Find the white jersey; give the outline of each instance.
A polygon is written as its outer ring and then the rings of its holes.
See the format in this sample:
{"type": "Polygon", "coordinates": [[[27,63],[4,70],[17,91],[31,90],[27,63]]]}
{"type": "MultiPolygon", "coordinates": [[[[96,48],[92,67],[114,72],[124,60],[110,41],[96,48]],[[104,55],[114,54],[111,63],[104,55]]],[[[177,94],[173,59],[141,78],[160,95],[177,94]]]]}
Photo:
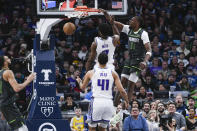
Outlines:
{"type": "Polygon", "coordinates": [[[97,44],[96,53],[97,51],[97,56],[95,62],[98,63],[98,55],[103,52],[105,52],[108,56],[108,63],[106,64],[113,64],[114,62],[114,57],[115,47],[113,43],[113,38],[111,37],[106,38],[108,39],[103,39],[100,37],[95,37],[95,43],[97,44]]]}
{"type": "Polygon", "coordinates": [[[107,98],[111,99],[113,98],[112,93],[112,89],[113,91],[112,86],[113,88],[114,79],[112,75],[112,69],[108,68],[97,68],[94,73],[91,79],[92,83],[92,94],[93,92],[92,96],[95,98],[107,98]]]}

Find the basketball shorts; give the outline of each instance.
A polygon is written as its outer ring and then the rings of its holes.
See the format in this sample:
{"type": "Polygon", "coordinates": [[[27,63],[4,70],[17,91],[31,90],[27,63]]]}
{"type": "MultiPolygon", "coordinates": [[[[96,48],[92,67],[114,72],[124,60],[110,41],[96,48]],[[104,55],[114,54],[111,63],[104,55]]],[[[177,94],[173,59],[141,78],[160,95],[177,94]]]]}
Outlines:
{"type": "Polygon", "coordinates": [[[91,127],[96,127],[98,123],[101,127],[106,128],[107,128],[108,125],[110,120],[114,114],[115,113],[115,109],[114,108],[112,99],[100,98],[92,98],[90,105],[89,111],[88,114],[90,118],[90,120],[88,124],[91,127]]]}
{"type": "Polygon", "coordinates": [[[24,122],[22,115],[19,110],[16,106],[15,104],[8,104],[10,105],[2,106],[0,109],[1,111],[5,119],[6,119],[12,130],[15,130],[23,126],[24,122]]]}
{"type": "Polygon", "coordinates": [[[121,77],[124,77],[130,81],[134,82],[135,83],[137,82],[139,74],[140,74],[139,64],[141,61],[141,59],[126,59],[124,63],[124,65],[121,75],[121,77]]]}

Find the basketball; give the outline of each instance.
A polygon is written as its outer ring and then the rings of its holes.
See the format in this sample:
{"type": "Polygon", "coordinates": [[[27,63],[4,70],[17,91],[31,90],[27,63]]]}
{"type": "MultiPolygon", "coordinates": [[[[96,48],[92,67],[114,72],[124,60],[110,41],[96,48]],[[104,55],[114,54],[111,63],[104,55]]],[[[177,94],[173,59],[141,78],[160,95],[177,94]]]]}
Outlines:
{"type": "Polygon", "coordinates": [[[65,23],[63,27],[63,30],[66,35],[71,35],[75,32],[76,28],[74,24],[70,22],[66,23],[65,23]]]}

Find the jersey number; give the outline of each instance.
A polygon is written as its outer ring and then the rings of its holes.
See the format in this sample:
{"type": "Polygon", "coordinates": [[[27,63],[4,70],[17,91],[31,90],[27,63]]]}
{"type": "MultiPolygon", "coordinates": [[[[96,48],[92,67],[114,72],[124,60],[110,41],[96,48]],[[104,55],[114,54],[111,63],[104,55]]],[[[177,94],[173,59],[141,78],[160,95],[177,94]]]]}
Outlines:
{"type": "Polygon", "coordinates": [[[110,50],[105,50],[103,51],[102,52],[108,55],[109,51],[110,50]]]}
{"type": "Polygon", "coordinates": [[[109,80],[107,79],[98,79],[98,81],[97,85],[100,86],[101,86],[101,90],[108,90],[109,88],[109,80]]]}

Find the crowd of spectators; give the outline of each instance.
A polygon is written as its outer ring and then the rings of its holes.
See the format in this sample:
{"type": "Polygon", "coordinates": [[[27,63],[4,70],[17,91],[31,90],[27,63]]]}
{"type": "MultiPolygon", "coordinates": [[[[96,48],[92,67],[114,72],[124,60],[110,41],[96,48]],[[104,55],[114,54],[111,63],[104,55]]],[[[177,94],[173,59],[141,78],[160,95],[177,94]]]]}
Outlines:
{"type": "MultiPolygon", "coordinates": [[[[131,122],[128,126],[129,119],[134,119],[142,112],[143,117],[140,121],[147,121],[147,129],[152,124],[155,126],[160,125],[156,115],[163,113],[169,114],[176,111],[184,115],[185,117],[191,114],[193,107],[195,112],[197,106],[195,102],[197,99],[197,2],[193,0],[128,0],[128,15],[115,17],[117,21],[123,22],[124,24],[128,24],[130,18],[136,15],[142,15],[144,22],[144,28],[149,34],[153,54],[148,64],[146,71],[141,72],[140,77],[136,85],[134,94],[130,103],[131,109],[131,118],[126,118],[124,123],[120,123],[125,129],[134,128],[131,122]],[[173,101],[177,104],[167,103],[168,99],[173,101]],[[178,91],[181,92],[185,91],[182,95],[174,93],[178,91]],[[165,95],[167,91],[172,93],[170,94],[165,95]],[[159,92],[161,97],[157,97],[159,92]],[[165,109],[165,104],[167,105],[165,109]]],[[[81,19],[70,19],[64,20],[52,28],[50,34],[55,35],[56,45],[55,51],[56,61],[56,79],[57,93],[64,93],[66,97],[59,100],[64,103],[61,107],[62,111],[66,111],[66,109],[73,110],[74,112],[74,105],[79,101],[91,99],[91,86],[89,85],[85,92],[82,93],[76,80],[77,75],[83,78],[85,71],[85,65],[91,44],[94,39],[98,34],[97,26],[101,23],[106,22],[105,18],[100,16],[81,19]],[[77,28],[74,35],[68,36],[63,33],[62,26],[69,21],[73,22],[77,28]],[[72,94],[72,97],[67,98],[68,94],[72,94]],[[72,98],[73,103],[70,103],[72,98]]],[[[17,58],[24,57],[29,53],[33,46],[33,42],[35,35],[36,22],[40,19],[35,15],[35,4],[30,0],[22,0],[18,1],[6,0],[0,0],[0,55],[6,55],[12,58],[17,58]]],[[[120,39],[121,37],[120,44],[117,48],[115,54],[115,69],[120,74],[123,66],[123,62],[129,55],[127,51],[128,45],[127,43],[128,39],[126,35],[121,32],[120,39]]],[[[16,79],[19,83],[23,82],[28,73],[24,63],[13,61],[12,67],[11,67],[15,74],[16,79]]],[[[174,128],[174,125],[178,128],[185,127],[191,124],[191,121],[174,113],[169,128],[174,128]],[[172,125],[174,118],[176,124],[173,124],[172,125]],[[180,117],[182,122],[178,118],[180,117]]],[[[25,111],[27,105],[26,100],[26,91],[24,90],[18,94],[19,100],[17,102],[22,112],[25,111]]]]}

